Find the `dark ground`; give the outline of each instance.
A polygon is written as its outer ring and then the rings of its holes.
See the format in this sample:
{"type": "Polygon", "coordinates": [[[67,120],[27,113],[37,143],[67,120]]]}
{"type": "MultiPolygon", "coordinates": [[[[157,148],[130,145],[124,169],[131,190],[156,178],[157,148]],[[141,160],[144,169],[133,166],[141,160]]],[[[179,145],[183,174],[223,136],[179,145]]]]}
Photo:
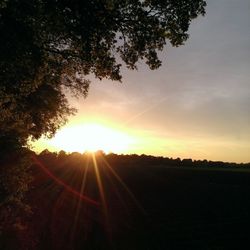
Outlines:
{"type": "Polygon", "coordinates": [[[107,249],[127,250],[190,249],[195,250],[250,249],[250,171],[244,171],[239,168],[222,167],[197,167],[191,164],[182,166],[179,161],[173,163],[164,162],[162,159],[142,156],[118,156],[114,155],[106,156],[99,155],[96,160],[98,164],[106,202],[106,209],[103,204],[103,200],[99,192],[95,169],[91,156],[83,157],[77,155],[58,158],[49,155],[39,157],[39,164],[33,166],[33,173],[35,177],[28,199],[34,211],[29,223],[36,245],[35,249],[94,249],[98,250],[107,249]],[[79,198],[75,191],[81,193],[81,189],[83,194],[96,201],[101,203],[97,206],[79,198]],[[58,179],[54,179],[44,172],[44,166],[58,179]],[[115,179],[114,170],[120,177],[115,179]],[[85,174],[86,180],[82,186],[85,174]]]}

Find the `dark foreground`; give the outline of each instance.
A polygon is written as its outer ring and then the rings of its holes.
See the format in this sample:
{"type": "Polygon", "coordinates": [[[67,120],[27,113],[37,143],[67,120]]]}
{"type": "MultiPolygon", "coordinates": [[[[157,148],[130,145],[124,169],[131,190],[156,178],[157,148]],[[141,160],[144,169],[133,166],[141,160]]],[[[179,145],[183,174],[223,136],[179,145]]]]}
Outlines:
{"type": "Polygon", "coordinates": [[[107,249],[127,250],[190,249],[194,250],[243,249],[250,249],[250,171],[222,166],[212,167],[203,164],[203,167],[196,167],[189,162],[182,164],[178,161],[174,162],[168,162],[160,158],[129,156],[104,155],[100,154],[94,157],[90,155],[84,157],[78,154],[68,156],[62,155],[57,157],[52,154],[46,154],[36,158],[37,164],[33,166],[32,170],[35,177],[28,199],[33,209],[33,215],[27,219],[27,233],[18,245],[13,244],[10,249],[19,249],[23,247],[27,249],[94,249],[98,250],[107,249]]]}

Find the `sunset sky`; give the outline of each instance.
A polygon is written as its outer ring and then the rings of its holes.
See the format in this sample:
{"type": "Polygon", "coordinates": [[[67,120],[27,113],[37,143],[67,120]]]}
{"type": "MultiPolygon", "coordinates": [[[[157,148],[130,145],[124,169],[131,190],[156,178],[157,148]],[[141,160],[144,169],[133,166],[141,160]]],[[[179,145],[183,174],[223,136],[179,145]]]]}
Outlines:
{"type": "Polygon", "coordinates": [[[117,153],[128,153],[147,154],[171,157],[216,160],[235,162],[250,162],[250,18],[250,0],[207,0],[206,17],[200,17],[192,22],[189,32],[190,37],[184,46],[177,48],[172,48],[169,44],[160,56],[163,62],[162,67],[154,71],[149,70],[143,62],[139,63],[138,71],[130,71],[123,67],[123,82],[100,81],[93,79],[87,99],[75,99],[70,97],[70,103],[78,109],[78,114],[70,118],[66,126],[60,130],[54,139],[50,140],[41,139],[34,144],[34,149],[40,151],[46,148],[51,150],[82,151],[89,149],[98,149],[98,142],[104,151],[113,151],[117,153]],[[84,140],[91,141],[93,137],[91,146],[84,147],[84,140]]]}

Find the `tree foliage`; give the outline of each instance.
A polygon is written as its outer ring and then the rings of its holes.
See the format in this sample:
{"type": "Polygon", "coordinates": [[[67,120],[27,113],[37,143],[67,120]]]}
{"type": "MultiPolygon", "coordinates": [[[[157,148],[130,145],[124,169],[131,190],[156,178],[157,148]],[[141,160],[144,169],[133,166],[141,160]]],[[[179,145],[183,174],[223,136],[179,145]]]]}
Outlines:
{"type": "Polygon", "coordinates": [[[89,88],[89,75],[101,79],[106,78],[120,82],[122,77],[120,71],[122,63],[130,69],[135,69],[139,60],[144,60],[150,69],[157,69],[161,64],[157,54],[168,41],[174,46],[182,45],[188,37],[187,30],[192,19],[205,14],[205,0],[63,0],[0,0],[0,7],[0,205],[9,200],[21,200],[23,193],[27,188],[28,177],[28,163],[24,163],[23,146],[27,145],[29,138],[38,139],[42,135],[53,136],[58,128],[66,122],[67,116],[75,112],[68,103],[65,90],[69,89],[72,94],[86,96],[89,88]]]}
{"type": "Polygon", "coordinates": [[[159,67],[161,63],[157,56],[157,51],[162,50],[168,40],[173,46],[182,45],[188,37],[187,31],[191,20],[199,15],[205,15],[205,0],[97,0],[93,1],[71,0],[1,0],[0,5],[0,113],[0,141],[5,138],[12,138],[17,139],[16,143],[24,145],[29,137],[36,139],[43,134],[50,136],[66,121],[66,117],[75,111],[69,106],[64,89],[69,88],[73,94],[86,96],[89,85],[88,75],[93,75],[100,79],[107,78],[112,80],[121,81],[120,69],[122,60],[129,69],[136,69],[136,65],[139,60],[144,60],[152,70],[159,67]]]}
{"type": "Polygon", "coordinates": [[[21,147],[27,145],[29,138],[38,139],[42,135],[53,136],[58,128],[66,122],[67,116],[75,112],[68,103],[65,90],[69,89],[72,94],[86,96],[90,82],[88,77],[92,75],[100,79],[106,78],[120,82],[122,77],[120,71],[123,62],[130,69],[136,69],[137,61],[144,60],[150,69],[157,69],[161,64],[156,52],[161,51],[168,40],[175,47],[183,44],[188,37],[187,30],[192,19],[205,14],[205,0],[60,0],[0,0],[0,222],[0,234],[7,224],[15,224],[23,195],[28,188],[30,177],[28,167],[30,163],[28,156],[31,152],[21,147]]]}

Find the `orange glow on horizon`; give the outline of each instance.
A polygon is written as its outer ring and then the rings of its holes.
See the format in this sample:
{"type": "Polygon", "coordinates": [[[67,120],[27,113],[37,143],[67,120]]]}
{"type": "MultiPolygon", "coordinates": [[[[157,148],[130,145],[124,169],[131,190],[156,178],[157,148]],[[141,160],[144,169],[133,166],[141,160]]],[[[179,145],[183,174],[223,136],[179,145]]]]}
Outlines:
{"type": "Polygon", "coordinates": [[[85,123],[85,124],[69,126],[70,127],[65,127],[58,131],[54,138],[48,141],[51,147],[58,151],[63,150],[67,152],[95,152],[101,150],[107,153],[113,152],[116,153],[121,153],[128,152],[130,147],[135,139],[125,133],[103,125],[95,123],[85,123]]]}
{"type": "Polygon", "coordinates": [[[142,127],[128,126],[127,124],[120,126],[116,126],[117,122],[112,120],[85,117],[87,118],[74,119],[67,125],[59,130],[53,138],[49,139],[44,137],[34,142],[30,142],[31,149],[38,153],[46,149],[53,152],[57,152],[63,150],[69,153],[74,152],[84,153],[85,152],[95,152],[100,150],[105,153],[128,154],[143,154],[176,158],[178,157],[182,159],[187,158],[191,158],[195,160],[204,160],[204,159],[216,161],[243,162],[249,162],[249,143],[241,144],[221,138],[208,136],[198,137],[181,134],[177,134],[173,131],[162,131],[151,129],[147,129],[146,125],[142,127]]]}

